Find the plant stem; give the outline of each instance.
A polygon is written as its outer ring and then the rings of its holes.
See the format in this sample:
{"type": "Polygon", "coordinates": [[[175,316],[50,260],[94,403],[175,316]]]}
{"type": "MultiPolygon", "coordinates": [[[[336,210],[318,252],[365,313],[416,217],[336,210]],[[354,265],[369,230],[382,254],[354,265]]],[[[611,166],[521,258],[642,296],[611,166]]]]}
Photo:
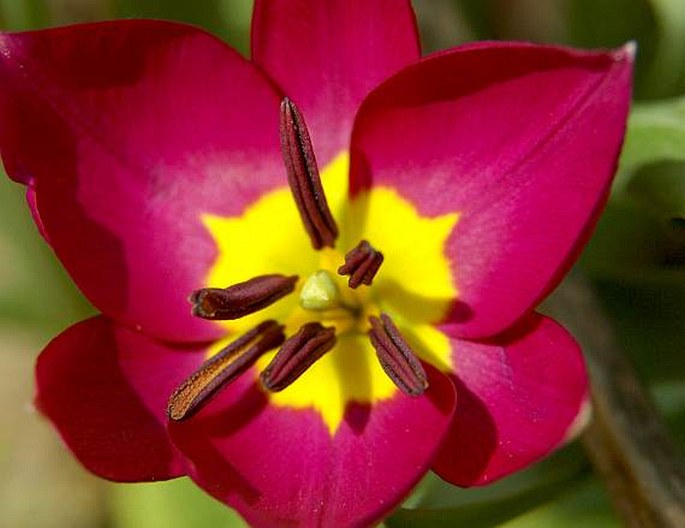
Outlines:
{"type": "Polygon", "coordinates": [[[615,508],[627,527],[681,528],[685,526],[685,464],[659,413],[635,373],[632,366],[617,344],[613,331],[589,281],[578,274],[572,274],[553,295],[547,306],[579,340],[585,353],[590,373],[593,405],[593,417],[582,437],[583,446],[595,469],[606,485],[615,508]]]}

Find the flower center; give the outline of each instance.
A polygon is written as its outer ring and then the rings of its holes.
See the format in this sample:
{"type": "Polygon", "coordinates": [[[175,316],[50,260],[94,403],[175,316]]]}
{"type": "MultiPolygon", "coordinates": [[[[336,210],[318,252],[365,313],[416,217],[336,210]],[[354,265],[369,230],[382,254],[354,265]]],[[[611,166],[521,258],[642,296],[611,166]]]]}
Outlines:
{"type": "Polygon", "coordinates": [[[311,275],[305,282],[300,292],[300,305],[303,309],[315,311],[323,311],[335,309],[340,307],[341,299],[340,293],[337,285],[329,272],[325,270],[318,270],[311,275]]]}
{"type": "Polygon", "coordinates": [[[217,242],[219,257],[208,276],[207,286],[191,294],[194,315],[218,321],[231,335],[214,346],[205,364],[178,388],[170,400],[168,413],[172,419],[185,419],[183,399],[192,401],[193,413],[213,397],[220,382],[235,380],[233,363],[243,356],[240,373],[256,365],[261,383],[274,404],[301,409],[316,408],[333,435],[350,403],[369,405],[392,396],[398,389],[411,396],[421,395],[428,385],[419,357],[445,370],[451,368],[449,343],[446,337],[433,326],[445,316],[449,300],[456,296],[449,265],[443,255],[443,248],[458,219],[455,214],[423,219],[413,206],[391,189],[377,188],[348,201],[347,192],[348,155],[343,154],[326,167],[321,181],[304,120],[290,100],[284,100],[281,110],[281,136],[289,186],[264,195],[239,217],[225,218],[206,215],[201,218],[217,242]],[[265,321],[279,321],[284,341],[267,340],[276,351],[268,352],[223,354],[231,345],[265,321]],[[383,254],[374,247],[375,242],[383,244],[383,254]],[[211,390],[202,389],[210,377],[211,390]],[[407,276],[422,279],[406,283],[407,276]],[[227,375],[215,374],[223,369],[231,371],[227,375]]]}

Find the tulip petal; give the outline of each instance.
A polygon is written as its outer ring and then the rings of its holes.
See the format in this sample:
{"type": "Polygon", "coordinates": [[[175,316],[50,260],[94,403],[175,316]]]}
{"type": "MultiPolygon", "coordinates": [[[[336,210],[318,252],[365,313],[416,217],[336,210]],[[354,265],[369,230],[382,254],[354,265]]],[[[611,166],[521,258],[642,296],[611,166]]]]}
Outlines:
{"type": "Polygon", "coordinates": [[[433,469],[445,480],[461,486],[482,485],[505,476],[542,458],[571,437],[588,401],[588,380],[580,348],[571,336],[559,324],[548,318],[535,314],[523,321],[520,326],[486,343],[453,340],[453,355],[456,366],[454,378],[459,403],[451,430],[434,462],[433,469]]]}
{"type": "Polygon", "coordinates": [[[296,0],[256,0],[252,31],[252,57],[300,108],[310,129],[318,161],[322,165],[328,164],[341,150],[347,150],[354,116],[363,98],[383,80],[419,58],[420,50],[414,13],[408,0],[330,0],[326,1],[296,0]]]}
{"type": "Polygon", "coordinates": [[[74,325],[53,340],[38,358],[36,370],[37,395],[35,404],[55,425],[65,443],[85,467],[95,474],[111,480],[128,482],[161,480],[185,475],[185,461],[170,443],[165,426],[167,400],[174,389],[204,358],[203,349],[196,347],[172,348],[116,325],[106,318],[99,316],[74,325]]]}
{"type": "Polygon", "coordinates": [[[333,437],[318,414],[313,411],[269,406],[265,393],[246,377],[226,389],[219,398],[197,416],[185,423],[171,424],[170,433],[176,445],[192,463],[191,477],[204,489],[218,499],[237,509],[253,527],[286,526],[369,526],[393,509],[430,466],[431,460],[451,422],[455,403],[454,388],[446,376],[429,367],[430,387],[423,397],[412,398],[399,392],[392,398],[372,405],[350,404],[340,427],[333,437]]]}
{"type": "Polygon", "coordinates": [[[351,163],[351,193],[356,193],[370,185],[390,187],[414,203],[422,215],[432,217],[457,212],[460,220],[446,243],[445,253],[451,262],[458,297],[448,318],[451,334],[478,339],[500,333],[525,314],[554,287],[577,254],[606,199],[623,136],[630,95],[632,47],[609,53],[590,53],[546,46],[504,43],[469,46],[429,57],[391,78],[369,96],[358,113],[352,140],[351,163]]]}
{"type": "Polygon", "coordinates": [[[187,295],[202,285],[216,256],[215,244],[201,220],[204,213],[227,216],[238,214],[265,191],[286,183],[278,136],[279,97],[258,69],[214,37],[189,26],[153,21],[116,21],[0,36],[0,148],[7,171],[15,179],[31,186],[31,201],[52,246],[85,295],[106,315],[155,337],[178,341],[200,341],[218,336],[219,326],[191,317],[187,295]]]}

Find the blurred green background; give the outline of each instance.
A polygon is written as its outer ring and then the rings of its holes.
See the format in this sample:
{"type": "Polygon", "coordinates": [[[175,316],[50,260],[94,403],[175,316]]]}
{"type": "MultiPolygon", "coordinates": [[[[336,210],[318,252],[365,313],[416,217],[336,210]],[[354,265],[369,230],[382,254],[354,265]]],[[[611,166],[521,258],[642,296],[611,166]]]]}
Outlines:
{"type": "MultiPolygon", "coordinates": [[[[634,107],[619,174],[608,209],[580,265],[593,279],[619,335],[620,342],[650,388],[681,446],[685,441],[685,309],[685,76],[685,2],[680,0],[414,0],[426,52],[473,40],[488,39],[519,39],[587,47],[613,47],[635,39],[639,46],[634,107]]],[[[236,515],[207,497],[184,479],[168,483],[137,485],[112,485],[90,476],[63,450],[56,435],[31,407],[33,360],[47,341],[59,331],[92,312],[39,237],[30,220],[21,187],[0,178],[0,389],[0,527],[139,528],[225,527],[244,526],[236,515]]],[[[619,526],[604,493],[578,445],[573,445],[529,470],[482,490],[455,490],[430,475],[400,511],[385,523],[389,526],[493,526],[504,522],[508,528],[584,526],[588,528],[619,526]]],[[[252,0],[0,0],[0,30],[17,30],[112,18],[149,17],[182,20],[210,29],[247,55],[252,0]]]]}

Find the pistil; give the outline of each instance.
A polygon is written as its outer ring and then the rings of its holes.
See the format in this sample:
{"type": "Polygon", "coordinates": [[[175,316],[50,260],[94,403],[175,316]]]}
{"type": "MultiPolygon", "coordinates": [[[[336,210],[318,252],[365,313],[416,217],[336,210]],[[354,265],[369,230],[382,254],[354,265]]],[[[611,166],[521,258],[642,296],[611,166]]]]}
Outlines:
{"type": "Polygon", "coordinates": [[[326,353],[333,348],[336,342],[335,329],[331,327],[326,328],[317,322],[311,322],[302,326],[297,334],[287,339],[271,362],[261,374],[262,383],[269,390],[275,392],[281,391],[290,385],[297,379],[312,365],[326,353]]]}
{"type": "Polygon", "coordinates": [[[355,289],[362,284],[369,286],[372,282],[380,267],[384,259],[383,254],[372,247],[368,241],[362,240],[359,244],[345,255],[345,264],[337,268],[340,275],[349,275],[348,284],[350,288],[355,289]]]}
{"type": "Polygon", "coordinates": [[[210,320],[234,320],[258,311],[270,305],[293,291],[299,277],[273,274],[255,277],[247,281],[225,288],[203,288],[192,293],[189,299],[193,305],[192,310],[193,315],[210,320]]]}
{"type": "Polygon", "coordinates": [[[212,397],[216,395],[220,389],[233,381],[255,363],[257,359],[267,352],[281,345],[285,341],[284,328],[271,319],[262,323],[230,344],[220,352],[206,361],[171,394],[167,408],[167,414],[171,420],[178,421],[188,419],[208,403],[212,397]]]}
{"type": "Polygon", "coordinates": [[[300,304],[305,310],[322,311],[333,309],[340,305],[340,293],[336,284],[328,271],[324,270],[318,270],[311,275],[305,282],[300,293],[300,304]]]}
{"type": "Polygon", "coordinates": [[[303,117],[295,105],[286,97],[281,103],[280,126],[281,145],[290,187],[305,228],[310,237],[313,248],[318,250],[325,246],[334,247],[338,233],[338,229],[330,211],[323,189],[310,136],[303,117]]]}
{"type": "Polygon", "coordinates": [[[424,369],[419,360],[394,323],[387,314],[382,313],[380,319],[374,316],[368,317],[372,328],[369,332],[371,342],[375,349],[380,363],[385,372],[400,390],[411,396],[420,396],[428,386],[428,380],[424,369]]]}

